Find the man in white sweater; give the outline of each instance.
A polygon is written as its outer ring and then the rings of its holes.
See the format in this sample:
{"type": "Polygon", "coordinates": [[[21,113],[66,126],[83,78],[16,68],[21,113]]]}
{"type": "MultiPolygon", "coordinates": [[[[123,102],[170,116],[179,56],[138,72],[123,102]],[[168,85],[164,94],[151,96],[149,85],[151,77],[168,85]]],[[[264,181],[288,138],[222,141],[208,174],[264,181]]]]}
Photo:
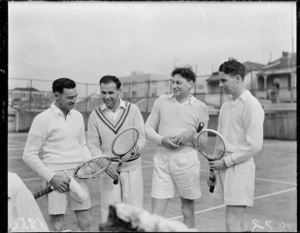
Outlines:
{"type": "MultiPolygon", "coordinates": [[[[91,157],[85,138],[85,130],[83,117],[81,113],[73,109],[78,94],[75,82],[67,78],[61,78],[54,81],[52,86],[52,90],[55,96],[55,100],[48,109],[37,115],[34,119],[31,126],[23,154],[23,159],[26,164],[45,180],[44,186],[52,185],[55,190],[47,195],[48,201],[48,211],[52,225],[54,231],[63,231],[64,216],[68,203],[75,213],[78,221],[78,227],[83,231],[89,231],[91,219],[90,211],[89,210],[91,206],[90,197],[83,202],[79,202],[71,197],[69,191],[69,176],[72,176],[74,169],[85,160],[91,157]]],[[[82,187],[89,193],[87,185],[85,181],[79,181],[82,187]]]]}
{"type": "Polygon", "coordinates": [[[199,131],[200,122],[204,122],[204,128],[207,128],[209,118],[207,106],[202,102],[191,95],[190,92],[195,82],[196,75],[191,68],[177,68],[171,73],[172,81],[173,94],[167,95],[161,95],[155,102],[152,110],[145,125],[145,130],[147,138],[157,144],[157,150],[153,158],[154,164],[151,195],[152,199],[152,213],[163,216],[165,212],[169,199],[175,197],[175,191],[178,190],[181,200],[183,219],[184,223],[190,228],[195,228],[194,201],[201,197],[200,180],[200,163],[197,151],[194,146],[194,142],[199,131]]]}
{"type": "MultiPolygon", "coordinates": [[[[210,162],[210,168],[214,169],[216,174],[216,187],[214,191],[214,197],[223,200],[226,206],[226,223],[227,231],[232,231],[237,232],[244,231],[243,226],[247,206],[253,206],[255,181],[255,165],[253,157],[261,151],[263,143],[263,133],[264,111],[260,103],[244,86],[245,69],[244,65],[234,59],[230,59],[222,64],[219,68],[220,83],[219,86],[225,93],[231,95],[227,101],[222,106],[220,110],[218,124],[218,130],[223,136],[226,146],[226,154],[222,159],[210,162]]],[[[210,181],[208,179],[208,184],[212,185],[210,181]]]]}
{"type": "MultiPolygon", "coordinates": [[[[121,88],[121,81],[115,76],[107,75],[102,77],[99,81],[102,101],[103,103],[90,114],[88,124],[88,145],[93,157],[95,156],[108,155],[106,156],[116,157],[111,150],[113,140],[119,133],[128,128],[135,127],[139,132],[139,137],[135,153],[139,154],[146,142],[146,139],[144,129],[144,121],[141,113],[139,109],[135,104],[125,101],[120,98],[121,88]]],[[[142,208],[144,195],[143,190],[143,180],[141,164],[141,158],[140,156],[125,162],[120,167],[121,170],[120,175],[116,172],[118,164],[117,160],[113,160],[106,170],[106,173],[100,174],[100,181],[101,221],[106,222],[108,217],[109,209],[109,205],[115,204],[117,202],[122,202],[142,208]],[[118,184],[112,184],[115,179],[119,180],[118,184]]]]}

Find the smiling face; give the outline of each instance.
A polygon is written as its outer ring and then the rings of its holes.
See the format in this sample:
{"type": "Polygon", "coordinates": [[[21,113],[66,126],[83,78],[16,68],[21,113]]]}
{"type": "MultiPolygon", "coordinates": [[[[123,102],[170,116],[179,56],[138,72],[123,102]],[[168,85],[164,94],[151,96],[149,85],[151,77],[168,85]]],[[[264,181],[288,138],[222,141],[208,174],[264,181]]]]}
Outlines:
{"type": "Polygon", "coordinates": [[[105,105],[110,109],[114,111],[116,110],[119,105],[120,100],[119,96],[121,91],[120,89],[117,89],[117,87],[116,83],[112,82],[108,82],[110,83],[101,83],[100,87],[101,95],[102,100],[105,105]]]}
{"type": "Polygon", "coordinates": [[[56,101],[56,105],[62,112],[67,113],[71,110],[73,109],[77,99],[78,94],[76,88],[68,89],[69,88],[64,88],[62,93],[56,92],[55,93],[56,101]]]}
{"type": "Polygon", "coordinates": [[[172,80],[173,95],[177,98],[181,99],[186,97],[190,95],[190,89],[191,89],[193,85],[193,81],[188,81],[180,75],[179,74],[175,74],[173,78],[172,76],[171,82],[172,80]]]}

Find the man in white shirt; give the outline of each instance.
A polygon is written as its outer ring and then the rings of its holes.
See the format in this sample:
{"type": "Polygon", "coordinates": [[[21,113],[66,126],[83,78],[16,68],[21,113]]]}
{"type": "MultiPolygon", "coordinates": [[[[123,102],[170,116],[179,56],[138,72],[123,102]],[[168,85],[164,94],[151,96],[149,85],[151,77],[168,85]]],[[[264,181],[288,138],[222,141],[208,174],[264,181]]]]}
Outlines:
{"type": "MultiPolygon", "coordinates": [[[[85,130],[83,117],[81,113],[73,109],[78,94],[75,82],[67,78],[61,78],[54,81],[52,86],[52,90],[55,96],[55,100],[48,109],[37,115],[34,119],[31,126],[23,154],[23,159],[26,164],[45,180],[44,187],[50,185],[54,187],[54,191],[48,194],[48,211],[52,225],[54,231],[62,231],[64,216],[68,203],[75,213],[78,221],[78,227],[83,231],[89,231],[91,219],[90,211],[91,203],[89,196],[86,201],[80,202],[72,198],[69,192],[69,182],[75,168],[85,160],[91,157],[85,138],[85,130]]],[[[89,192],[87,185],[85,181],[78,181],[88,194],[89,192]]]]}
{"type": "MultiPolygon", "coordinates": [[[[226,225],[227,231],[237,231],[239,232],[243,230],[243,223],[245,216],[247,206],[253,206],[255,179],[255,166],[253,157],[261,151],[263,143],[263,133],[264,111],[259,102],[244,86],[245,69],[244,65],[234,59],[230,59],[222,64],[219,68],[220,83],[219,85],[222,91],[233,96],[221,106],[218,124],[218,130],[223,136],[226,146],[226,154],[222,159],[210,162],[210,168],[215,169],[216,179],[216,186],[213,197],[222,199],[226,206],[226,225]]],[[[207,180],[209,185],[213,185],[211,181],[207,180]]]]}
{"type": "Polygon", "coordinates": [[[145,124],[145,130],[147,139],[157,144],[157,149],[153,159],[154,163],[151,192],[152,204],[152,213],[164,216],[169,200],[175,197],[178,190],[180,196],[183,221],[189,228],[195,228],[195,223],[194,202],[201,197],[200,178],[200,168],[201,166],[197,151],[194,144],[197,133],[199,133],[199,126],[204,123],[206,129],[209,118],[207,106],[204,103],[192,96],[190,92],[195,82],[196,76],[191,67],[177,67],[171,72],[172,82],[173,94],[167,95],[161,95],[155,102],[152,110],[145,124]]]}

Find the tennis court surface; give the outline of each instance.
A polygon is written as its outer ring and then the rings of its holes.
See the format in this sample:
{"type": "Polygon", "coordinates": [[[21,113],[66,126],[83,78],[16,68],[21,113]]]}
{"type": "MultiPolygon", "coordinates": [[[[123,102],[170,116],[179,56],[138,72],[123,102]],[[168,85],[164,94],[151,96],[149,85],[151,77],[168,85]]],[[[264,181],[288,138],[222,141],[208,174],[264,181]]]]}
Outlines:
{"type": "MultiPolygon", "coordinates": [[[[263,232],[297,231],[297,196],[296,181],[297,141],[264,140],[264,144],[262,152],[255,157],[256,169],[256,183],[254,207],[248,208],[248,217],[247,222],[249,230],[263,232]]],[[[196,227],[201,232],[211,232],[226,231],[225,224],[225,209],[223,203],[217,201],[210,196],[206,182],[208,171],[207,161],[201,156],[199,156],[201,163],[201,182],[202,196],[199,200],[195,201],[196,227]]],[[[18,174],[22,179],[28,188],[33,192],[39,191],[41,187],[42,181],[22,160],[22,155],[28,133],[8,133],[8,170],[18,174]]],[[[146,146],[142,153],[142,161],[144,185],[144,209],[151,212],[151,199],[150,194],[153,163],[152,163],[155,150],[155,145],[147,141],[146,146]]],[[[97,179],[89,181],[92,204],[92,219],[91,231],[98,231],[98,227],[100,219],[100,211],[99,207],[100,199],[100,191],[99,180],[97,179]]],[[[177,194],[176,198],[170,200],[165,217],[169,219],[182,221],[179,196],[177,194]]],[[[65,224],[64,229],[76,230],[76,216],[69,210],[65,217],[65,224]]],[[[49,218],[47,212],[47,205],[45,196],[36,200],[49,226],[50,226],[49,218]]]]}

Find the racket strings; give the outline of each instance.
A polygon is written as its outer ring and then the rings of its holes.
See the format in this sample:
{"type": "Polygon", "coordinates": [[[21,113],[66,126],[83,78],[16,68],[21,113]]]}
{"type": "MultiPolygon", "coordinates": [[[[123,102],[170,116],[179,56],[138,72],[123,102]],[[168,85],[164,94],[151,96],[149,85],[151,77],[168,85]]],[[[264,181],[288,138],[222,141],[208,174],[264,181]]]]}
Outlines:
{"type": "Polygon", "coordinates": [[[201,153],[209,160],[212,161],[217,159],[221,157],[225,151],[225,147],[223,141],[220,137],[219,135],[209,132],[204,132],[198,137],[198,141],[197,145],[200,152],[201,153]]]}
{"type": "Polygon", "coordinates": [[[107,162],[106,158],[98,158],[89,161],[85,163],[78,169],[76,174],[77,176],[77,178],[82,178],[82,179],[86,178],[90,178],[95,176],[106,169],[108,161],[107,162]]]}
{"type": "Polygon", "coordinates": [[[125,131],[118,136],[114,142],[113,146],[112,147],[114,153],[118,155],[123,155],[127,153],[133,149],[138,139],[138,132],[135,130],[129,130],[125,131]]]}

